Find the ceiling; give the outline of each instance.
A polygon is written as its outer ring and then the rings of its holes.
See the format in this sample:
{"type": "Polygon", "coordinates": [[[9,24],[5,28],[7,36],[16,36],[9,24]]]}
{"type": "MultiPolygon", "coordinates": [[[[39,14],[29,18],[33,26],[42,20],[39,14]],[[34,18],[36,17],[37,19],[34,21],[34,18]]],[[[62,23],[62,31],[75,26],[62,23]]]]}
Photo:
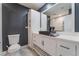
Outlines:
{"type": "MultiPolygon", "coordinates": [[[[43,13],[46,14],[46,15],[55,17],[63,15],[68,13],[68,11],[71,7],[71,3],[57,3],[55,4],[48,9],[46,9],[48,10],[43,13]]],[[[41,8],[45,3],[19,3],[22,5],[26,7],[31,8],[35,10],[37,10],[41,8]]]]}
{"type": "Polygon", "coordinates": [[[52,16],[60,15],[64,14],[68,12],[68,8],[69,10],[71,8],[71,4],[69,3],[58,3],[60,4],[56,4],[50,8],[50,9],[45,12],[44,13],[49,16],[54,15],[52,16]]]}
{"type": "Polygon", "coordinates": [[[37,10],[41,8],[45,3],[19,3],[22,5],[26,7],[31,8],[35,10],[37,10]]]}

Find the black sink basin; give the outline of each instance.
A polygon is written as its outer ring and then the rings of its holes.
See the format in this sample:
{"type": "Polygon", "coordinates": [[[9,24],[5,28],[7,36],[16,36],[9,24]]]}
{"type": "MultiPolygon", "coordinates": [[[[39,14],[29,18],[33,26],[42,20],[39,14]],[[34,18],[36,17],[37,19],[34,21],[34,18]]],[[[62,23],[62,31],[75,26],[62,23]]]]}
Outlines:
{"type": "Polygon", "coordinates": [[[39,31],[39,34],[48,35],[49,37],[50,32],[46,31],[39,31]]]}

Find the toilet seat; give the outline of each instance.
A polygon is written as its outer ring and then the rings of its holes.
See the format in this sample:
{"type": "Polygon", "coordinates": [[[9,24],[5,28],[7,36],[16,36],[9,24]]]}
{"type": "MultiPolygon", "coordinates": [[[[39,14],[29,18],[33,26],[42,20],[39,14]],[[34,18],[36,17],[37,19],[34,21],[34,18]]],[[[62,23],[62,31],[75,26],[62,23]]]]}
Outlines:
{"type": "Polygon", "coordinates": [[[8,48],[8,53],[12,53],[15,52],[19,50],[21,46],[18,44],[14,44],[9,47],[8,48]]]}

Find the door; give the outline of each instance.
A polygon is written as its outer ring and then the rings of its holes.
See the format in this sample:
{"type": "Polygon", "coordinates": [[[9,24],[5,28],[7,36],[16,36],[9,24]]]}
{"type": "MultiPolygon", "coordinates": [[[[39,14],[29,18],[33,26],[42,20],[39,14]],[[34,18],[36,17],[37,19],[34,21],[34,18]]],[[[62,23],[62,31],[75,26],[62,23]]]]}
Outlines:
{"type": "Polygon", "coordinates": [[[33,43],[38,46],[39,46],[39,35],[37,34],[33,34],[33,43]]]}
{"type": "Polygon", "coordinates": [[[33,40],[34,44],[38,46],[39,48],[43,49],[44,45],[44,40],[42,36],[42,35],[37,34],[33,34],[33,40]]]}

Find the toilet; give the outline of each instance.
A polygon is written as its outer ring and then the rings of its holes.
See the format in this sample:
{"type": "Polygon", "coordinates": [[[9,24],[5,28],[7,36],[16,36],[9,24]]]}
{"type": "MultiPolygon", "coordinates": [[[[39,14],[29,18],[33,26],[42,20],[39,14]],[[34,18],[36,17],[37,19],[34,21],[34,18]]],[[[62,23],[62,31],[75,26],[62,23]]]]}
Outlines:
{"type": "Polygon", "coordinates": [[[9,42],[10,46],[8,48],[8,53],[12,53],[18,51],[19,50],[21,46],[17,43],[19,43],[19,40],[20,34],[17,34],[13,35],[8,35],[9,42]]]}

